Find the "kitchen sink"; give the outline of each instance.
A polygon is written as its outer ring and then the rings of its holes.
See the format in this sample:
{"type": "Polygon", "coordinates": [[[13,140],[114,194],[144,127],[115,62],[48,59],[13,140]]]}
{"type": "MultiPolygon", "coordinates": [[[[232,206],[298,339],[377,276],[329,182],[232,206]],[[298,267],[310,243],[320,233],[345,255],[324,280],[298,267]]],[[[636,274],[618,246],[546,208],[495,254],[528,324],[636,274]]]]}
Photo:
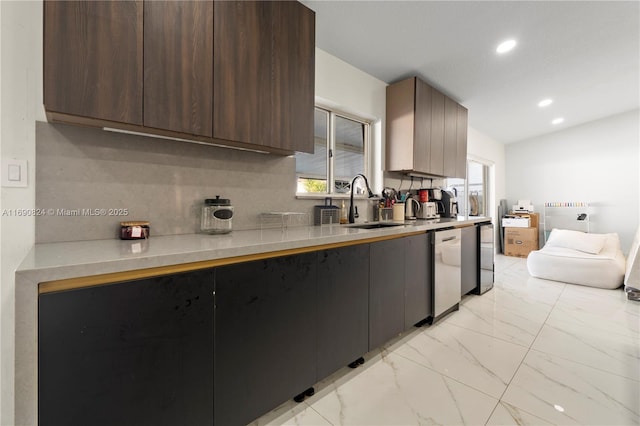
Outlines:
{"type": "Polygon", "coordinates": [[[377,222],[376,222],[371,222],[373,223],[354,224],[356,225],[348,225],[348,227],[360,229],[375,229],[391,227],[404,226],[404,224],[402,223],[377,222]]]}

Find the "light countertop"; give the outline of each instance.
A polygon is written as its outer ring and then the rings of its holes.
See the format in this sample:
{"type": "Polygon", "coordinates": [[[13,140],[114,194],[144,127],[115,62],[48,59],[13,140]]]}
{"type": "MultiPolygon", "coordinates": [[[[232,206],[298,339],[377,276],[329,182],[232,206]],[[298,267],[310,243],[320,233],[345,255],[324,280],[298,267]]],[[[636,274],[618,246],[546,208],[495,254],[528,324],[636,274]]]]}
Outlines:
{"type": "Polygon", "coordinates": [[[179,264],[219,259],[317,246],[418,232],[453,226],[463,226],[491,220],[487,218],[473,218],[471,219],[450,219],[420,220],[409,222],[404,226],[398,226],[375,229],[358,229],[346,225],[294,227],[281,229],[249,230],[234,231],[228,234],[211,235],[203,234],[195,234],[164,236],[152,236],[147,240],[121,240],[117,239],[35,244],[15,273],[28,276],[31,282],[39,282],[179,264]]]}
{"type": "Polygon", "coordinates": [[[352,242],[389,238],[447,227],[462,227],[491,220],[479,217],[468,219],[441,219],[425,221],[418,220],[404,226],[370,229],[359,229],[341,225],[300,227],[281,229],[234,231],[228,234],[218,235],[195,234],[167,236],[152,236],[147,240],[120,240],[116,239],[35,244],[16,272],[15,381],[15,419],[17,424],[37,425],[38,329],[38,293],[40,283],[78,279],[83,280],[102,275],[125,274],[150,268],[169,268],[194,262],[224,261],[229,258],[283,253],[352,242]]]}

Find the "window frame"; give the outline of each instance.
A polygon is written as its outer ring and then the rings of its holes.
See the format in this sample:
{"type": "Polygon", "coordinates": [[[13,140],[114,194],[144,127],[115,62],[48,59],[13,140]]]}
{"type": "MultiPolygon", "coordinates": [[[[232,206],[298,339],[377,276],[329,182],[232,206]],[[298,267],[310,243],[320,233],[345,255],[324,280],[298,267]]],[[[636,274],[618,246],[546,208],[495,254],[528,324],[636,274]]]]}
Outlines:
{"type": "MultiPolygon", "coordinates": [[[[459,179],[464,182],[462,186],[466,198],[464,202],[465,210],[458,213],[468,218],[471,217],[490,217],[492,213],[491,210],[491,199],[493,187],[492,176],[492,169],[494,166],[494,162],[473,156],[468,156],[466,160],[466,179],[459,179]],[[469,183],[470,169],[470,162],[478,164],[482,166],[482,211],[475,216],[471,216],[471,212],[469,200],[470,182],[469,183]]],[[[444,182],[447,187],[451,186],[451,179],[449,178],[444,182]]]]}
{"type": "MultiPolygon", "coordinates": [[[[327,129],[326,172],[327,192],[297,192],[297,183],[300,176],[296,170],[295,178],[296,180],[296,198],[302,198],[323,199],[328,197],[337,198],[350,198],[351,187],[347,192],[336,192],[335,167],[334,160],[336,156],[333,155],[336,149],[336,117],[338,117],[356,122],[364,126],[363,139],[363,174],[368,177],[370,172],[371,162],[372,121],[366,118],[345,112],[338,109],[316,104],[313,111],[318,110],[328,114],[327,129]]],[[[355,194],[356,198],[359,195],[355,194]]]]}

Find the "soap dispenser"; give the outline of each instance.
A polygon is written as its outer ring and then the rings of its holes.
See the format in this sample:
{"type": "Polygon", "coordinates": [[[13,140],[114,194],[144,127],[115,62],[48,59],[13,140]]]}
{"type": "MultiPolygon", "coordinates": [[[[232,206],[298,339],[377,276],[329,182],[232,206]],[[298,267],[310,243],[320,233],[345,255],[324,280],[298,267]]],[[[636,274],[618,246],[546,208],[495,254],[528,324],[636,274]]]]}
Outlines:
{"type": "Polygon", "coordinates": [[[348,222],[347,212],[344,200],[342,200],[340,212],[340,224],[347,224],[348,222]]]}

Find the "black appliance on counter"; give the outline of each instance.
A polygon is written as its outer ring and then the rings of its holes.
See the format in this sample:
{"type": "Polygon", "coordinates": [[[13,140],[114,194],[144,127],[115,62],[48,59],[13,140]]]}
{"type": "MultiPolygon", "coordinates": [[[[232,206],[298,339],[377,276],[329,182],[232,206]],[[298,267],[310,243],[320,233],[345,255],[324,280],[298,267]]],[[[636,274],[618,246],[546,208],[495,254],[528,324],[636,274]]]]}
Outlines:
{"type": "Polygon", "coordinates": [[[440,214],[440,217],[451,218],[457,218],[458,214],[458,209],[457,196],[452,191],[446,190],[442,190],[441,193],[442,201],[436,203],[438,207],[438,214],[440,214]]]}

